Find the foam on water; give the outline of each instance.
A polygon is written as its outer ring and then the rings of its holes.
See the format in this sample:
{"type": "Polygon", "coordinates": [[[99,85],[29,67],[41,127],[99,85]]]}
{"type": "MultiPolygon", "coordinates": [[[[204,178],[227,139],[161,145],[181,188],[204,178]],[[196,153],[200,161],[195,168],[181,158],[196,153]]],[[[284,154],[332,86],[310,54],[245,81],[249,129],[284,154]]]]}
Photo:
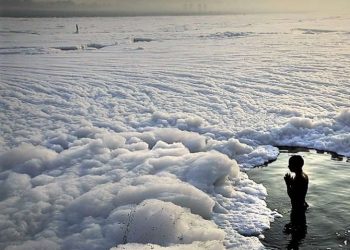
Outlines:
{"type": "MultiPolygon", "coordinates": [[[[260,235],[267,228],[274,215],[265,205],[266,190],[248,179],[244,173],[240,173],[237,162],[218,152],[206,149],[205,137],[193,132],[182,131],[175,129],[160,129],[141,133],[131,132],[113,133],[93,127],[86,127],[74,132],[75,136],[53,140],[46,143],[50,148],[25,144],[4,153],[0,156],[1,176],[1,194],[2,222],[7,227],[2,229],[1,240],[2,247],[15,244],[20,248],[31,248],[33,238],[46,239],[45,244],[59,245],[67,249],[106,249],[124,243],[150,243],[165,246],[172,244],[196,244],[199,240],[211,247],[211,241],[221,242],[225,239],[227,247],[240,246],[243,242],[256,247],[260,245],[257,239],[240,236],[237,232],[246,235],[260,235]],[[51,149],[59,149],[60,154],[51,149]]],[[[245,154],[241,150],[236,155],[245,154]]]]}
{"type": "Polygon", "coordinates": [[[161,249],[165,247],[172,249],[263,249],[259,238],[278,214],[266,207],[266,188],[251,181],[243,171],[275,159],[279,152],[275,145],[305,146],[350,155],[349,58],[347,52],[350,46],[347,32],[321,32],[315,37],[292,29],[310,29],[331,30],[335,24],[339,30],[347,31],[348,16],[328,20],[317,16],[312,18],[296,15],[250,15],[246,16],[178,17],[23,19],[0,19],[5,31],[27,30],[32,32],[0,32],[1,113],[0,148],[0,248],[11,249],[116,249],[161,249]],[[131,38],[141,38],[142,49],[131,38]],[[80,28],[80,34],[73,34],[77,22],[80,28]],[[150,36],[153,42],[145,41],[150,36]]]}

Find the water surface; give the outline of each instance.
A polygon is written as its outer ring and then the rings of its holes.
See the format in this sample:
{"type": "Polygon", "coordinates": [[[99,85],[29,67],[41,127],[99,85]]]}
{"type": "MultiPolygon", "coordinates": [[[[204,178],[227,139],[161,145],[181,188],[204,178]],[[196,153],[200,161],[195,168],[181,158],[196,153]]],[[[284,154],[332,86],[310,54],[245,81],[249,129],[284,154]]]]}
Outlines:
{"type": "Polygon", "coordinates": [[[304,170],[309,175],[309,188],[307,196],[307,201],[310,206],[306,213],[306,221],[307,231],[305,235],[298,238],[290,234],[284,232],[284,227],[290,220],[290,201],[288,196],[283,178],[284,174],[288,172],[288,159],[295,151],[282,150],[277,160],[266,167],[257,168],[247,173],[255,181],[264,185],[267,189],[269,195],[267,199],[268,206],[272,209],[277,211],[284,216],[271,224],[271,229],[265,232],[265,238],[262,243],[270,249],[303,249],[350,249],[350,164],[348,159],[333,155],[306,151],[297,153],[302,155],[305,161],[304,170]]]}

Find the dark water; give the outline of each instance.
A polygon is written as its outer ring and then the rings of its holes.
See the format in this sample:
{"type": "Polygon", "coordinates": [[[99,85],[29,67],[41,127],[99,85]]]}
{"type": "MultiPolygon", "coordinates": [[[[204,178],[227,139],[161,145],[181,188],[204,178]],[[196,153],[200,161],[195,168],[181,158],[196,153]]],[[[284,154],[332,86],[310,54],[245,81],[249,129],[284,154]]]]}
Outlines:
{"type": "Polygon", "coordinates": [[[306,200],[310,206],[306,213],[306,225],[307,229],[305,234],[299,234],[283,232],[286,224],[290,222],[290,201],[286,191],[283,175],[288,172],[288,160],[292,153],[291,151],[283,150],[276,161],[271,163],[266,167],[257,168],[248,172],[249,177],[258,183],[262,183],[267,189],[269,195],[267,199],[268,206],[273,210],[276,210],[284,216],[275,220],[271,225],[271,229],[264,232],[265,238],[262,243],[269,249],[350,249],[350,163],[348,159],[328,154],[321,154],[314,151],[306,152],[297,152],[302,155],[305,161],[304,170],[309,177],[309,188],[306,200]]]}

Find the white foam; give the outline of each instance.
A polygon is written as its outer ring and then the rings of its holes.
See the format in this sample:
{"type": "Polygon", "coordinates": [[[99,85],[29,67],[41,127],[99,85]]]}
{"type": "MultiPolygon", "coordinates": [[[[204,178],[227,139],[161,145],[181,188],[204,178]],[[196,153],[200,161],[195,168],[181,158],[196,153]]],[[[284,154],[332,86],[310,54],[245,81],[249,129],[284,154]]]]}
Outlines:
{"type": "Polygon", "coordinates": [[[190,244],[177,244],[166,247],[163,247],[159,245],[151,244],[144,244],[130,243],[123,245],[118,246],[120,247],[111,248],[111,250],[122,250],[120,249],[127,250],[160,250],[164,249],[171,250],[190,250],[194,249],[203,250],[219,250],[224,249],[220,241],[212,241],[204,242],[198,241],[200,242],[194,242],[190,244]]]}
{"type": "Polygon", "coordinates": [[[133,248],[214,249],[259,249],[263,247],[259,240],[271,221],[278,215],[267,208],[264,200],[267,194],[264,187],[253,182],[241,171],[263,164],[277,157],[278,151],[274,146],[303,146],[333,151],[349,156],[350,112],[348,75],[350,75],[347,54],[348,17],[344,16],[330,20],[316,16],[292,15],[238,15],[233,18],[228,16],[113,18],[45,19],[1,19],[2,26],[8,31],[31,31],[41,35],[35,35],[22,32],[1,33],[0,135],[0,248],[36,249],[40,248],[85,249],[133,248]],[[135,43],[130,43],[130,37],[136,37],[146,47],[141,51],[135,43]],[[77,21],[81,22],[80,34],[73,34],[77,21]],[[148,37],[157,37],[157,42],[146,43],[148,37]],[[335,28],[345,32],[325,32],[335,28]],[[318,27],[318,30],[292,30],[318,27]],[[302,32],[314,32],[316,35],[306,35],[302,32]]]}
{"type": "MultiPolygon", "coordinates": [[[[189,247],[209,247],[213,244],[224,247],[224,239],[230,241],[229,246],[244,241],[244,237],[237,239],[232,232],[236,230],[247,235],[260,235],[274,217],[261,199],[265,199],[266,191],[251,181],[239,171],[236,161],[221,153],[209,149],[204,136],[194,132],[182,131],[175,128],[156,129],[152,131],[142,132],[115,133],[93,127],[84,127],[74,133],[77,137],[59,135],[59,139],[49,140],[50,143],[57,143],[67,148],[58,153],[42,147],[25,144],[4,153],[0,157],[2,164],[7,166],[2,174],[1,191],[2,222],[7,225],[1,232],[2,246],[19,244],[18,248],[30,247],[41,242],[30,242],[31,237],[49,237],[50,242],[44,243],[62,246],[66,249],[95,249],[106,248],[125,243],[148,243],[166,246],[173,244],[185,244],[189,247]],[[255,218],[249,226],[244,216],[249,215],[255,218]],[[15,224],[13,220],[18,217],[22,219],[15,224]],[[230,227],[223,221],[230,221],[230,227]]],[[[250,147],[242,145],[238,149],[239,154],[252,153],[241,149],[250,147]]],[[[218,141],[211,144],[218,145],[218,141]]]]}
{"type": "Polygon", "coordinates": [[[252,144],[265,144],[287,146],[298,146],[312,148],[321,150],[332,151],[346,156],[350,156],[350,128],[349,119],[350,109],[344,109],[330,121],[319,121],[315,119],[296,117],[291,118],[287,124],[281,127],[271,129],[270,131],[260,132],[261,131],[244,130],[238,133],[238,137],[244,142],[252,144]]]}

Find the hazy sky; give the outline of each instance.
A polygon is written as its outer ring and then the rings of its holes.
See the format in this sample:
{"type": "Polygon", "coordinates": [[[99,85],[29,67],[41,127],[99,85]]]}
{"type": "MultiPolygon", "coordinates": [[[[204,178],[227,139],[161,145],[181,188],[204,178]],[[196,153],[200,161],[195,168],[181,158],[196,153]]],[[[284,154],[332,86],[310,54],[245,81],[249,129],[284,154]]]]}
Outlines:
{"type": "Polygon", "coordinates": [[[237,13],[268,12],[305,11],[313,11],[334,12],[339,11],[346,12],[350,12],[350,0],[0,0],[0,4],[1,14],[12,13],[20,13],[24,14],[34,12],[55,12],[60,13],[64,12],[73,14],[86,12],[93,13],[111,13],[142,14],[155,13],[159,14],[184,13],[211,13],[230,12],[237,13]]]}

